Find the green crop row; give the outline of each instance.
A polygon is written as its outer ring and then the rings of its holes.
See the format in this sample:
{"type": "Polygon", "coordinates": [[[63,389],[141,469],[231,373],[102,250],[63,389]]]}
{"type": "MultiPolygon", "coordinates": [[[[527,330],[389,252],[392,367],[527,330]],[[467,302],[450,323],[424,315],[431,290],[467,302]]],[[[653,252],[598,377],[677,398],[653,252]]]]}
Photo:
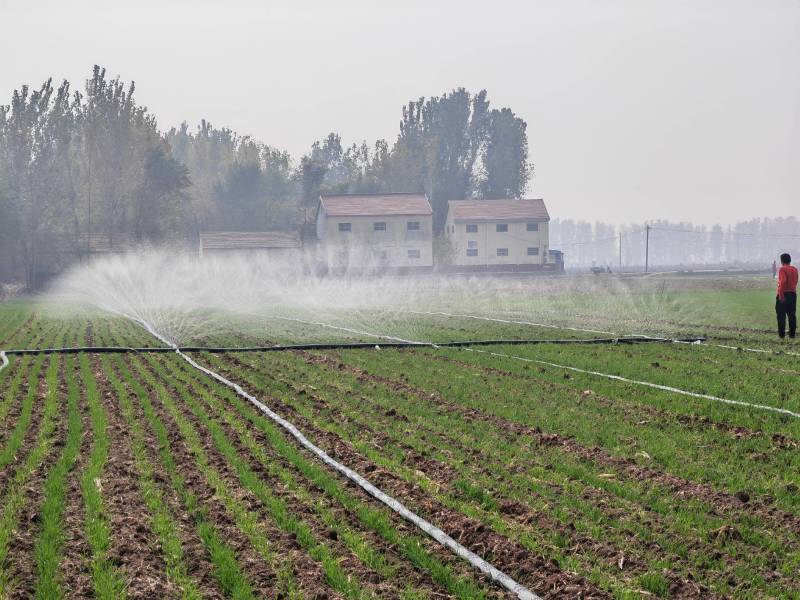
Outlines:
{"type": "MultiPolygon", "coordinates": [[[[721,517],[701,517],[708,512],[686,502],[663,503],[664,490],[641,490],[618,481],[601,477],[602,472],[555,449],[529,447],[529,439],[510,437],[498,428],[437,412],[426,399],[379,386],[366,386],[334,367],[335,375],[306,368],[286,356],[271,356],[266,361],[245,357],[245,361],[259,362],[257,370],[270,376],[249,381],[259,389],[281,394],[283,399],[311,418],[347,437],[393,470],[414,478],[414,468],[403,465],[404,453],[411,447],[416,453],[446,463],[463,476],[455,482],[453,492],[475,502],[471,509],[494,521],[499,531],[521,539],[532,540],[517,527],[508,528],[496,511],[501,501],[513,499],[540,509],[542,514],[557,516],[564,525],[571,525],[602,540],[614,541],[631,558],[637,546],[635,538],[642,537],[639,547],[647,549],[655,540],[663,549],[656,553],[646,552],[657,565],[666,552],[698,561],[708,569],[720,561],[707,564],[711,553],[704,553],[705,536],[721,525],[721,517]],[[604,511],[595,507],[596,493],[587,501],[582,500],[587,489],[605,488],[610,492],[603,499],[604,511]],[[307,395],[323,400],[329,408],[318,414],[308,413],[307,395]],[[370,426],[378,427],[382,433],[381,452],[375,453],[370,426]],[[661,516],[662,532],[650,532],[652,518],[661,516]],[[640,521],[642,503],[651,513],[645,520],[640,521]],[[628,515],[618,522],[607,515],[628,515]],[[480,450],[478,463],[469,453],[480,450]],[[616,501],[612,493],[621,495],[616,501]]],[[[743,541],[763,548],[770,557],[785,550],[780,543],[760,533],[763,524],[740,522],[743,541]]],[[[543,526],[531,549],[541,549],[541,541],[548,538],[558,541],[559,532],[543,526]]],[[[248,376],[245,369],[239,369],[241,379],[248,376]]],[[[591,557],[591,549],[585,549],[583,555],[591,557]]],[[[739,552],[734,543],[733,553],[739,552]]]]}
{"type": "MultiPolygon", "coordinates": [[[[29,452],[19,465],[12,478],[5,487],[5,493],[2,500],[3,506],[0,516],[0,596],[8,595],[15,583],[8,570],[10,543],[18,525],[20,512],[27,499],[26,488],[28,481],[50,450],[55,441],[58,416],[58,379],[59,357],[51,357],[45,376],[47,391],[45,396],[41,423],[34,444],[29,452]]],[[[32,401],[38,387],[38,381],[32,378],[30,388],[35,391],[27,396],[32,401]]]]}
{"type": "MultiPolygon", "coordinates": [[[[319,488],[351,514],[356,515],[361,525],[377,534],[387,543],[399,548],[402,555],[415,567],[429,572],[434,580],[458,597],[467,598],[480,597],[484,594],[468,580],[455,575],[448,566],[424,549],[423,540],[415,535],[402,534],[393,527],[390,513],[385,509],[373,507],[359,500],[340,485],[336,478],[327,473],[325,469],[308,460],[292,442],[287,441],[283,433],[269,420],[255,411],[240,398],[223,387],[218,394],[226,398],[229,406],[212,396],[202,383],[202,376],[182,365],[183,372],[176,376],[196,394],[200,396],[214,412],[214,416],[223,419],[237,434],[241,443],[256,457],[265,469],[274,474],[292,490],[301,489],[303,494],[310,500],[310,491],[319,488]],[[268,437],[271,450],[290,464],[294,472],[281,466],[254,438],[247,425],[247,421],[268,437]],[[296,478],[296,473],[308,482],[303,484],[296,478]]],[[[363,545],[365,541],[361,538],[352,549],[369,566],[379,572],[385,571],[384,558],[379,561],[374,551],[367,552],[363,545]]],[[[410,596],[421,593],[409,588],[403,592],[410,596]]],[[[345,530],[347,537],[355,538],[355,534],[345,530]]],[[[210,419],[209,426],[214,426],[210,419]]]]}

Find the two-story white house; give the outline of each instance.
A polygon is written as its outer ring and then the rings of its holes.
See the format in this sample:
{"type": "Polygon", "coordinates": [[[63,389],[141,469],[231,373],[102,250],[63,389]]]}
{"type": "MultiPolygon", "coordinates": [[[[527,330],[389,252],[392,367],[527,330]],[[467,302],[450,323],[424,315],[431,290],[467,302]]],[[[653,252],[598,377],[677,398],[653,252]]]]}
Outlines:
{"type": "Polygon", "coordinates": [[[383,194],[324,194],[320,196],[316,222],[316,227],[320,250],[329,267],[336,270],[351,268],[362,269],[397,269],[430,268],[433,263],[432,236],[432,210],[426,195],[421,193],[387,193],[383,194]]]}
{"type": "Polygon", "coordinates": [[[477,268],[537,270],[548,266],[549,242],[548,234],[549,214],[542,199],[465,200],[450,201],[444,235],[449,240],[454,251],[454,265],[477,268]]]}

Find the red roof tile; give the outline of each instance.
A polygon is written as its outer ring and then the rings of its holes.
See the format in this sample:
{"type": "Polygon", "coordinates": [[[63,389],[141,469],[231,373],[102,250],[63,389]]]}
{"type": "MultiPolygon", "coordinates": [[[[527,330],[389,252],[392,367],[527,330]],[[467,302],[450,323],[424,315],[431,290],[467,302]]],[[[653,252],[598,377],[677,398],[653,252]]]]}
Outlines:
{"type": "Polygon", "coordinates": [[[385,194],[323,194],[320,198],[320,203],[326,215],[331,216],[382,216],[405,215],[432,215],[432,210],[426,195],[418,193],[389,193],[385,194]]]}
{"type": "Polygon", "coordinates": [[[518,199],[516,200],[461,200],[449,202],[449,209],[454,221],[514,221],[537,220],[549,220],[549,215],[542,199],[518,199]]]}

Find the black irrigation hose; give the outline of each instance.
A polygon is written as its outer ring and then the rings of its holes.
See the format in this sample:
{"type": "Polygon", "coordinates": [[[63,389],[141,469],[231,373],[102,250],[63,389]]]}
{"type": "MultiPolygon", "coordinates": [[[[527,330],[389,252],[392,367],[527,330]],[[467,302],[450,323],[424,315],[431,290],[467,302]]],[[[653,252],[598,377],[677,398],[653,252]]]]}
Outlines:
{"type": "MultiPolygon", "coordinates": [[[[237,347],[216,347],[186,346],[177,348],[183,352],[200,352],[217,353],[240,352],[273,352],[297,350],[305,350],[372,349],[376,347],[385,348],[412,348],[417,347],[434,348],[505,345],[566,344],[632,344],[655,343],[673,343],[677,342],[688,343],[702,342],[706,339],[701,337],[677,339],[649,337],[621,337],[615,338],[565,339],[517,339],[449,341],[436,343],[387,342],[322,343],[237,347]]],[[[168,353],[175,352],[176,348],[166,347],[85,346],[87,347],[74,347],[31,349],[13,349],[4,351],[7,356],[18,355],[95,353],[168,353]]]]}

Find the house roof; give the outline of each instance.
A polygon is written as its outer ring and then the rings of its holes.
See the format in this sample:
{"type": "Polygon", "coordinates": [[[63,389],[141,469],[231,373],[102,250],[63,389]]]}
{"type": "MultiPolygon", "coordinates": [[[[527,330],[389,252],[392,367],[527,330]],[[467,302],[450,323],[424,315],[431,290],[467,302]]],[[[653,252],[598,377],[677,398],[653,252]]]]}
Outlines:
{"type": "Polygon", "coordinates": [[[542,199],[516,199],[504,200],[455,200],[449,202],[449,209],[454,221],[514,221],[537,220],[549,220],[547,209],[542,199]]]}
{"type": "Polygon", "coordinates": [[[247,232],[225,231],[216,231],[214,232],[204,232],[200,234],[200,245],[203,250],[237,250],[260,249],[299,248],[302,244],[298,234],[293,232],[247,232]]]}
{"type": "Polygon", "coordinates": [[[388,193],[384,194],[324,194],[320,196],[320,204],[326,215],[331,216],[382,216],[405,215],[431,215],[432,211],[428,198],[424,193],[388,193]]]}

